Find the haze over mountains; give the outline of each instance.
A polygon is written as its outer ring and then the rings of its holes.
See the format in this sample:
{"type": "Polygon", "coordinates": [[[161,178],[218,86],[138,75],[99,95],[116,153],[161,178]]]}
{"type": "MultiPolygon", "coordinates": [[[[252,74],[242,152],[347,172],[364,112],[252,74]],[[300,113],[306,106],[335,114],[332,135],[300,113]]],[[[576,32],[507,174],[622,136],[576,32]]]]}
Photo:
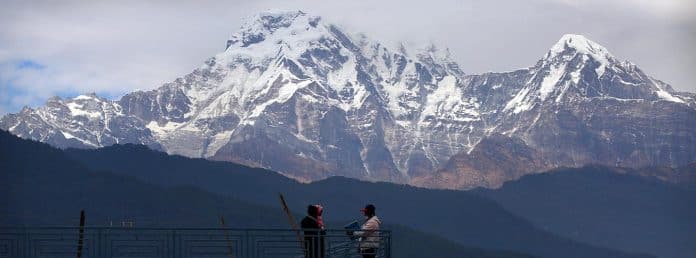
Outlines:
{"type": "Polygon", "coordinates": [[[338,175],[361,179],[407,183],[427,187],[465,189],[480,186],[494,188],[524,175],[562,166],[578,167],[587,164],[636,167],[653,166],[681,166],[696,162],[696,94],[675,91],[667,84],[649,76],[634,64],[617,59],[604,47],[580,35],[564,35],[534,66],[510,72],[467,75],[449,57],[447,50],[432,45],[422,49],[390,48],[363,35],[349,32],[318,17],[298,11],[263,12],[251,18],[226,44],[226,49],[189,74],[154,90],[129,93],[118,100],[108,100],[92,94],[68,99],[52,98],[43,107],[29,108],[0,118],[0,127],[20,137],[42,141],[58,147],[94,148],[127,143],[143,144],[171,154],[233,162],[270,169],[301,180],[316,180],[338,175]]]}

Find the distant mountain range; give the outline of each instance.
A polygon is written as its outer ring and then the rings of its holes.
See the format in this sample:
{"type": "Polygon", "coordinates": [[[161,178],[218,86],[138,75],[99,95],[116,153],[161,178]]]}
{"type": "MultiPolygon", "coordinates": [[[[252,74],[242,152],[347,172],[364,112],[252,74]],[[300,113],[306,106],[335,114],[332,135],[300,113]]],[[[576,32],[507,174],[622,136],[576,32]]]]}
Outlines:
{"type": "MultiPolygon", "coordinates": [[[[321,203],[326,207],[325,219],[330,225],[359,218],[358,209],[367,202],[376,203],[378,213],[389,228],[394,230],[394,256],[400,257],[530,257],[519,253],[526,253],[537,257],[560,258],[604,257],[621,258],[655,257],[586,244],[552,234],[509,212],[496,203],[475,193],[459,191],[426,189],[388,183],[370,183],[342,177],[335,177],[309,184],[300,183],[270,171],[230,163],[171,156],[136,145],[118,145],[96,150],[58,150],[45,144],[21,139],[0,130],[0,193],[4,201],[0,203],[0,225],[75,225],[80,208],[87,211],[89,225],[104,225],[114,219],[133,219],[139,227],[156,226],[217,226],[218,216],[224,215],[233,227],[289,227],[279,206],[277,193],[284,193],[289,205],[299,218],[308,203],[321,203]],[[511,250],[505,252],[492,250],[511,250]]],[[[632,176],[615,174],[617,181],[631,181],[632,176]]]]}
{"type": "Polygon", "coordinates": [[[349,32],[316,16],[297,11],[261,13],[251,18],[227,42],[225,50],[211,58],[193,72],[153,90],[132,92],[117,100],[108,100],[92,94],[66,99],[52,98],[42,107],[25,109],[0,118],[0,128],[24,138],[37,140],[59,147],[95,148],[128,143],[142,144],[173,154],[232,162],[270,169],[300,180],[316,180],[334,176],[412,184],[425,187],[464,189],[480,186],[494,188],[524,175],[562,166],[579,167],[588,164],[634,167],[657,166],[677,167],[696,162],[696,93],[675,92],[668,84],[651,77],[631,62],[618,60],[604,47],[580,35],[564,35],[534,66],[510,72],[466,75],[450,57],[447,50],[432,45],[421,49],[390,48],[363,35],[349,32]]]}

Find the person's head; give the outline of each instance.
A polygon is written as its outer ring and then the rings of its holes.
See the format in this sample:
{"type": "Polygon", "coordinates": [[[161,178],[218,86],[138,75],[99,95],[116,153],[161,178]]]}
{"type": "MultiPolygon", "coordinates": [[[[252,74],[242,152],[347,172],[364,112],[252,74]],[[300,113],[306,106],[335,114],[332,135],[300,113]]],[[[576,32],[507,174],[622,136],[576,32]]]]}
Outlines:
{"type": "Polygon", "coordinates": [[[368,204],[362,209],[361,210],[363,213],[363,215],[369,218],[370,218],[376,215],[376,209],[374,205],[370,204],[368,204]]]}
{"type": "Polygon", "coordinates": [[[321,205],[317,204],[315,205],[309,205],[307,209],[307,214],[313,217],[317,217],[321,216],[323,212],[323,208],[321,205]]]}
{"type": "Polygon", "coordinates": [[[317,214],[318,216],[322,216],[323,212],[323,206],[319,204],[317,204],[313,206],[317,207],[317,214]]]}
{"type": "Polygon", "coordinates": [[[319,215],[319,207],[318,207],[315,205],[309,205],[307,208],[307,214],[310,216],[314,217],[318,217],[319,215]]]}

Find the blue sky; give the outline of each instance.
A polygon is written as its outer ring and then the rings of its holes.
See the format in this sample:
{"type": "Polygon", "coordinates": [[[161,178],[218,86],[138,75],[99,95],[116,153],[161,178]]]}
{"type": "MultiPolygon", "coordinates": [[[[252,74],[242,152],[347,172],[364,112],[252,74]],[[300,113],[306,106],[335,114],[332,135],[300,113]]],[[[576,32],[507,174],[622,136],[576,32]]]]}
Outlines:
{"type": "Polygon", "coordinates": [[[466,73],[472,74],[490,71],[508,71],[533,65],[564,34],[571,33],[584,35],[608,48],[618,59],[628,59],[656,78],[668,82],[677,90],[696,92],[696,73],[692,72],[696,64],[696,0],[531,0],[527,1],[505,0],[353,1],[298,0],[216,1],[25,1],[5,0],[0,4],[0,114],[16,112],[26,105],[37,106],[53,95],[70,96],[90,92],[116,99],[125,93],[138,89],[152,89],[186,74],[202,64],[204,60],[223,50],[228,37],[236,31],[246,17],[267,9],[300,9],[341,25],[351,31],[364,33],[370,37],[394,45],[403,41],[415,44],[433,43],[441,47],[447,47],[466,73]]]}
{"type": "Polygon", "coordinates": [[[24,61],[13,62],[0,64],[0,67],[4,68],[0,74],[0,90],[3,94],[0,95],[0,112],[4,112],[6,110],[14,111],[22,107],[23,103],[16,101],[21,99],[21,96],[25,96],[29,94],[22,87],[18,87],[14,82],[18,79],[16,75],[23,70],[40,70],[45,68],[45,66],[30,60],[22,60],[24,61]]]}
{"type": "MultiPolygon", "coordinates": [[[[49,67],[34,60],[20,60],[16,61],[11,61],[0,63],[0,93],[0,114],[4,114],[10,112],[15,113],[25,106],[34,107],[43,104],[50,96],[71,97],[87,92],[83,91],[73,90],[70,85],[65,86],[58,90],[47,88],[52,85],[56,85],[59,83],[46,82],[42,82],[45,88],[43,93],[37,91],[37,89],[30,87],[26,87],[26,83],[31,83],[36,81],[31,79],[27,82],[27,78],[33,78],[45,76],[49,67]]],[[[98,93],[103,97],[113,99],[127,92],[125,88],[123,91],[115,94],[113,91],[103,91],[98,93]]]]}

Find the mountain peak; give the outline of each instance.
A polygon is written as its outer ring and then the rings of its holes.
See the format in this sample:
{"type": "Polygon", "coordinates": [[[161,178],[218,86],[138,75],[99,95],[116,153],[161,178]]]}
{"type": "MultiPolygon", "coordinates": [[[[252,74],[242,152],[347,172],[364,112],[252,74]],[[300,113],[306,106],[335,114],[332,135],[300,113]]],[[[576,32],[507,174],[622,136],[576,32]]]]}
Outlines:
{"type": "Polygon", "coordinates": [[[607,67],[616,62],[615,59],[606,48],[582,35],[572,34],[565,34],[560,38],[558,42],[553,45],[542,60],[542,64],[558,64],[567,62],[580,55],[584,60],[590,59],[599,64],[595,68],[597,75],[601,77],[607,67]]]}
{"type": "Polygon", "coordinates": [[[416,50],[418,54],[425,54],[440,58],[441,59],[447,59],[451,58],[451,54],[449,48],[443,48],[438,46],[434,43],[433,42],[429,42],[429,43],[423,46],[417,47],[416,50]]]}
{"type": "Polygon", "coordinates": [[[244,47],[264,40],[269,35],[280,29],[296,26],[305,27],[307,26],[316,27],[320,19],[318,16],[308,16],[305,12],[298,10],[291,11],[279,10],[268,10],[259,13],[247,19],[245,23],[241,26],[240,31],[234,34],[227,42],[227,48],[234,44],[241,42],[241,46],[244,47]]]}
{"type": "Polygon", "coordinates": [[[242,28],[256,27],[260,26],[269,31],[273,31],[278,28],[290,26],[297,18],[302,16],[306,16],[305,12],[298,10],[291,11],[283,10],[268,10],[259,13],[255,15],[249,20],[245,24],[242,28]]]}
{"type": "Polygon", "coordinates": [[[571,50],[578,53],[601,56],[606,58],[611,56],[608,50],[599,44],[589,39],[582,35],[572,34],[567,34],[562,36],[560,40],[550,49],[550,55],[559,54],[571,50]]]}
{"type": "MultiPolygon", "coordinates": [[[[0,127],[16,134],[64,147],[98,147],[121,143],[141,143],[179,155],[237,162],[274,169],[294,178],[307,180],[339,175],[365,179],[401,182],[436,171],[458,152],[470,153],[486,137],[496,133],[519,138],[542,153],[554,165],[594,163],[677,164],[694,161],[692,131],[685,131],[683,140],[664,128],[691,128],[688,121],[694,121],[694,113],[684,109],[684,105],[666,105],[657,98],[694,105],[693,97],[672,91],[666,84],[650,77],[637,68],[612,59],[604,48],[580,35],[565,35],[549,52],[549,56],[530,68],[512,72],[465,76],[446,49],[430,44],[420,48],[403,42],[397,52],[381,43],[300,11],[267,11],[251,16],[230,40],[230,45],[191,73],[151,91],[127,94],[115,102],[89,95],[60,99],[34,110],[0,118],[0,127]],[[578,135],[576,128],[589,128],[586,134],[578,135]],[[646,143],[619,145],[614,142],[646,143]],[[596,155],[597,150],[608,155],[596,155]]],[[[493,175],[476,167],[472,178],[493,175]]],[[[521,175],[504,172],[507,180],[521,175]]]]}

